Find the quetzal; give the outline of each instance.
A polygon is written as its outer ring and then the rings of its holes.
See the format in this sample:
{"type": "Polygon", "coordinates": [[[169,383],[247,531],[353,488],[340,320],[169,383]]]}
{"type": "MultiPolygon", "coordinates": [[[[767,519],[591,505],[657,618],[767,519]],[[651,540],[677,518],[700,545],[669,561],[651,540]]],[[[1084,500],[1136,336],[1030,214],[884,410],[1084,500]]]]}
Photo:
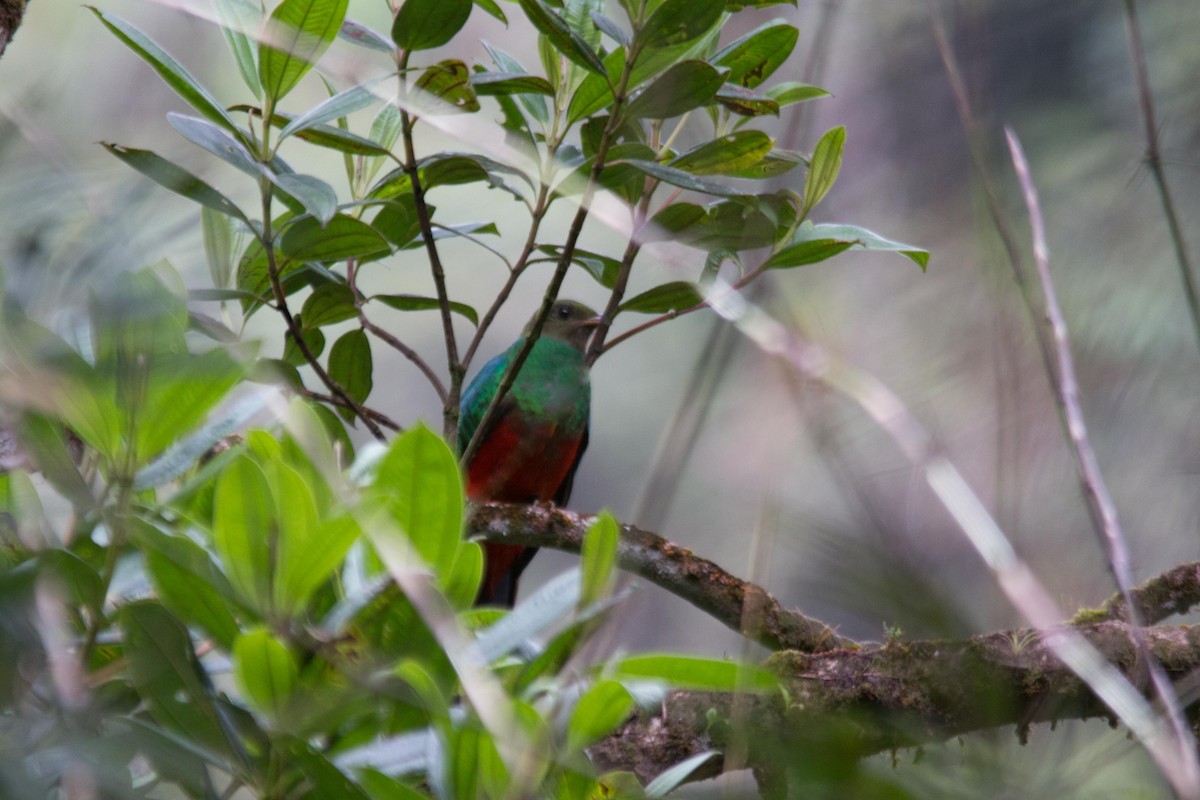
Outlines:
{"type": "MultiPolygon", "coordinates": [[[[575,301],[556,301],[551,308],[539,336],[510,389],[495,414],[465,470],[468,498],[474,501],[498,501],[520,503],[549,502],[564,506],[570,495],[574,474],[588,443],[590,403],[589,370],[583,354],[600,318],[593,310],[575,301]]],[[[503,374],[520,351],[532,327],[532,321],[519,338],[502,353],[486,363],[470,383],[462,397],[458,435],[460,452],[465,451],[497,390],[503,374]]],[[[537,548],[490,542],[484,542],[485,569],[476,604],[514,605],[519,576],[535,555],[537,548]]]]}

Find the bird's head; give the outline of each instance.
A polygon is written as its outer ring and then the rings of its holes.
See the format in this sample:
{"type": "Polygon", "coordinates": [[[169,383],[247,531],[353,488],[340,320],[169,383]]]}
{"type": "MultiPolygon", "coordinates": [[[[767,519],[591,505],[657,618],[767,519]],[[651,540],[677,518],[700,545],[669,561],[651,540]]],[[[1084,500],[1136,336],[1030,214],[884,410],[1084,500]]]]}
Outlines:
{"type": "MultiPolygon", "coordinates": [[[[567,300],[558,300],[552,306],[541,331],[542,337],[564,342],[581,351],[585,350],[593,332],[600,322],[600,317],[595,311],[579,302],[567,300]]],[[[531,320],[525,331],[525,336],[531,332],[534,320],[531,320]]]]}

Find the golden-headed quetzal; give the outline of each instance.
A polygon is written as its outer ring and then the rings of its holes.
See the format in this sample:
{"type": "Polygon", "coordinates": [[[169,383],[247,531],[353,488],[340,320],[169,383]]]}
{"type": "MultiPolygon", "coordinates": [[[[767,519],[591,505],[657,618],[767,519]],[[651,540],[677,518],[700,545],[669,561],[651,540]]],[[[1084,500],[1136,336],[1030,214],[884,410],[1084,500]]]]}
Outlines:
{"type": "MultiPolygon", "coordinates": [[[[556,301],[552,306],[539,336],[466,467],[467,496],[473,501],[498,501],[520,503],[549,502],[564,506],[570,495],[574,474],[588,443],[590,400],[589,370],[584,357],[587,344],[601,318],[591,309],[575,301],[556,301]]],[[[512,606],[516,599],[518,577],[533,558],[536,548],[485,541],[485,569],[476,604],[512,606]]],[[[532,322],[509,348],[485,364],[463,393],[458,436],[460,451],[465,451],[496,392],[506,369],[519,353],[532,327],[532,322]]]]}

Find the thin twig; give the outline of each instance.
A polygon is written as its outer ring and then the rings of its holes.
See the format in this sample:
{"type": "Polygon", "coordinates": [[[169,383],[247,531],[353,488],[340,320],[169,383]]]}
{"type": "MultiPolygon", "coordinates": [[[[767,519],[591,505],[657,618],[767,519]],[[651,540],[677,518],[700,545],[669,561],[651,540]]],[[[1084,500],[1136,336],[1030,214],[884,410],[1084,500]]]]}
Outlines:
{"type": "MultiPolygon", "coordinates": [[[[300,387],[293,390],[299,395],[315,401],[353,410],[342,397],[315,391],[305,387],[300,387]]],[[[365,406],[360,406],[356,413],[361,413],[381,426],[400,433],[404,429],[389,417],[381,412],[365,406]]]]}
{"type": "Polygon", "coordinates": [[[1152,94],[1141,32],[1136,12],[1136,0],[1125,0],[1125,15],[1135,82],[1146,135],[1146,159],[1158,187],[1163,209],[1174,247],[1197,343],[1200,344],[1200,293],[1187,251],[1186,242],[1168,184],[1159,145],[1152,94]]]}
{"type": "Polygon", "coordinates": [[[1102,533],[1107,559],[1125,603],[1135,642],[1140,642],[1139,655],[1144,660],[1174,730],[1179,749],[1180,767],[1186,771],[1191,784],[1200,787],[1200,763],[1196,758],[1195,740],[1183,717],[1175,692],[1160,665],[1146,649],[1140,638],[1141,616],[1132,596],[1134,583],[1128,545],[1120,525],[1116,508],[1105,482],[1089,438],[1080,403],[1079,392],[1066,325],[1049,270],[1048,251],[1039,200],[1020,141],[1012,129],[1006,127],[1005,132],[1013,162],[1024,196],[1032,229],[1034,258],[1044,295],[1047,320],[1055,342],[1059,380],[1055,398],[1063,408],[1080,482],[1096,529],[1102,533]]]}

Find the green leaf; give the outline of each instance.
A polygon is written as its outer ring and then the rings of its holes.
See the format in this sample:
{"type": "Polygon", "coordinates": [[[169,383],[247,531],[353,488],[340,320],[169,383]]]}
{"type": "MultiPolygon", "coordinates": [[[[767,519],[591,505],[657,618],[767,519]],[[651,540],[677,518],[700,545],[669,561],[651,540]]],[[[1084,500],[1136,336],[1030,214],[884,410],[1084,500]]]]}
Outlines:
{"type": "Polygon", "coordinates": [[[268,170],[268,177],[279,189],[299,202],[307,212],[313,216],[319,224],[326,225],[333,217],[337,208],[337,200],[336,193],[328,184],[314,176],[290,173],[278,173],[268,170]]]}
{"type": "Polygon", "coordinates": [[[585,534],[581,556],[581,577],[580,608],[584,608],[604,598],[611,591],[620,537],[620,530],[616,520],[611,514],[606,511],[601,513],[585,534]]]}
{"type": "Polygon", "coordinates": [[[41,414],[30,411],[22,414],[17,424],[12,427],[20,442],[21,451],[29,461],[32,468],[39,472],[78,509],[90,509],[95,503],[90,487],[84,479],[76,462],[80,451],[78,439],[69,438],[62,424],[41,414]]]}
{"type": "Polygon", "coordinates": [[[261,27],[261,8],[251,0],[214,0],[214,9],[224,37],[235,60],[244,83],[256,98],[262,99],[262,87],[258,75],[257,52],[252,43],[251,34],[261,27]]]}
{"type": "Polygon", "coordinates": [[[635,702],[628,692],[620,683],[610,680],[602,680],[590,687],[579,699],[571,713],[567,731],[567,750],[580,750],[597,742],[615,730],[633,712],[635,702]]]}
{"type": "Polygon", "coordinates": [[[748,89],[727,83],[716,93],[715,100],[722,106],[737,114],[749,117],[769,115],[779,116],[780,103],[767,96],[748,89]]]}
{"type": "Polygon", "coordinates": [[[461,543],[452,569],[443,586],[444,593],[454,608],[462,610],[471,608],[474,604],[483,575],[484,563],[483,547],[477,542],[469,541],[461,543]]]}
{"type": "Polygon", "coordinates": [[[286,229],[280,241],[280,249],[287,257],[297,261],[330,262],[390,252],[390,245],[382,235],[368,224],[349,215],[338,213],[323,227],[318,220],[309,217],[300,219],[286,229]]]}
{"type": "Polygon", "coordinates": [[[724,0],[665,0],[650,16],[636,36],[636,40],[643,48],[658,48],[683,44],[702,36],[716,24],[724,11],[724,0]]]}
{"type": "Polygon", "coordinates": [[[718,139],[694,147],[671,161],[670,166],[698,175],[717,174],[729,174],[743,170],[761,161],[770,151],[774,144],[773,140],[760,130],[745,130],[729,134],[718,139]]]}
{"type": "MultiPolygon", "coordinates": [[[[402,311],[425,310],[435,310],[440,309],[440,301],[436,298],[402,294],[376,295],[369,299],[373,301],[378,301],[388,306],[402,311]]],[[[449,301],[449,307],[451,312],[459,314],[476,326],[479,324],[477,311],[472,307],[464,303],[449,301]]]]}
{"type": "Polygon", "coordinates": [[[141,601],[125,605],[120,612],[120,621],[123,634],[123,653],[128,662],[128,674],[151,715],[159,724],[194,741],[223,753],[230,751],[223,724],[194,653],[187,629],[157,602],[141,601]]]}
{"type": "Polygon", "coordinates": [[[165,534],[144,521],[134,518],[131,522],[130,531],[145,561],[147,572],[162,603],[181,619],[201,627],[225,649],[231,648],[238,633],[238,626],[230,610],[230,600],[234,593],[225,577],[217,568],[203,548],[186,537],[165,534]]]}
{"type": "Polygon", "coordinates": [[[205,255],[213,287],[224,288],[229,286],[233,271],[233,260],[236,236],[231,216],[204,206],[201,210],[202,233],[205,255]]]}
{"type": "Polygon", "coordinates": [[[694,59],[674,64],[632,98],[626,106],[623,113],[627,118],[644,118],[665,119],[681,115],[706,103],[713,98],[724,82],[723,74],[705,61],[694,59]]]}
{"type": "Polygon", "coordinates": [[[785,82],[773,86],[766,90],[766,95],[777,102],[780,107],[832,95],[830,92],[817,86],[796,82],[785,82]]]}
{"type": "Polygon", "coordinates": [[[467,21],[473,5],[472,0],[404,0],[396,15],[392,29],[392,39],[400,49],[412,51],[435,48],[448,43],[463,27],[467,21]]]}
{"type": "Polygon", "coordinates": [[[163,80],[191,106],[206,117],[231,132],[240,133],[235,123],[219,102],[179,63],[142,32],[122,18],[88,6],[104,25],[132,50],[147,62],[163,80]]]}
{"type": "Polygon", "coordinates": [[[723,173],[730,177],[758,180],[763,180],[780,176],[806,163],[801,155],[785,150],[773,150],[760,160],[751,165],[723,173]]]}
{"type": "Polygon", "coordinates": [[[301,739],[289,736],[283,736],[278,739],[279,751],[282,760],[291,767],[297,767],[304,777],[304,784],[312,790],[300,796],[305,798],[327,800],[373,800],[363,788],[356,783],[345,773],[331,764],[322,753],[301,739]]]}
{"type": "Polygon", "coordinates": [[[691,757],[661,773],[645,787],[645,794],[647,798],[657,798],[664,797],[670,792],[682,784],[701,766],[716,756],[721,754],[717,751],[709,750],[691,757]]]}
{"type": "Polygon", "coordinates": [[[255,628],[242,633],[235,642],[232,650],[233,676],[239,690],[253,708],[271,718],[278,720],[283,716],[296,691],[299,675],[297,663],[288,648],[264,628],[255,628]]]}
{"type": "MultiPolygon", "coordinates": [[[[599,56],[580,35],[571,29],[566,20],[540,0],[518,0],[523,11],[537,30],[543,34],[556,50],[569,60],[585,69],[603,76],[607,75],[604,65],[599,56]]],[[[703,0],[708,3],[713,0],[703,0]]]]}
{"type": "MultiPolygon", "coordinates": [[[[483,45],[493,60],[500,72],[518,75],[527,75],[528,73],[518,60],[507,53],[491,45],[485,41],[483,45]]],[[[505,113],[504,127],[518,132],[522,135],[530,135],[524,118],[508,98],[503,95],[496,95],[502,109],[505,113]]],[[[545,125],[549,119],[546,101],[542,97],[535,94],[517,94],[517,100],[529,113],[534,119],[545,125]]],[[[546,85],[550,85],[553,93],[553,85],[548,80],[546,85]]],[[[530,145],[535,145],[531,138],[530,145]]]]}
{"type": "MultiPolygon", "coordinates": [[[[448,104],[456,110],[466,112],[474,112],[479,110],[480,106],[470,83],[470,73],[464,61],[453,59],[448,59],[435,64],[424,70],[416,82],[415,87],[433,97],[448,104]]],[[[436,110],[436,106],[432,106],[426,112],[436,110]]]]}
{"type": "Polygon", "coordinates": [[[619,306],[618,312],[629,311],[640,313],[658,314],[691,308],[705,301],[694,283],[678,281],[657,286],[626,301],[619,306]]]}
{"type": "Polygon", "coordinates": [[[119,159],[164,187],[206,207],[234,217],[248,223],[247,217],[236,205],[222,194],[191,173],[164,159],[151,151],[134,149],[111,143],[102,143],[103,147],[119,159]]]}
{"type": "Polygon", "coordinates": [[[804,206],[806,215],[821,201],[832,187],[840,170],[846,133],[844,127],[838,126],[825,133],[814,148],[812,155],[804,193],[804,206]]]}
{"type": "Polygon", "coordinates": [[[625,30],[613,19],[599,12],[592,12],[591,18],[597,29],[598,29],[614,41],[617,45],[626,47],[632,42],[630,33],[625,30]]]}
{"type": "Polygon", "coordinates": [[[300,314],[305,329],[311,329],[340,322],[357,317],[354,294],[346,284],[332,283],[317,288],[306,300],[300,314]]]}
{"type": "Polygon", "coordinates": [[[679,688],[707,691],[729,692],[734,691],[767,691],[777,688],[779,680],[770,672],[757,666],[722,660],[670,654],[645,654],[623,658],[613,666],[613,673],[620,678],[659,679],[679,688]]]}
{"type": "Polygon", "coordinates": [[[167,117],[169,124],[188,140],[220,158],[239,170],[253,177],[258,177],[264,173],[264,167],[256,159],[245,145],[226,130],[203,119],[173,112],[168,112],[167,117]]]}
{"type": "MultiPolygon", "coordinates": [[[[607,256],[576,248],[572,253],[572,262],[582,267],[599,283],[604,287],[610,289],[615,285],[621,266],[620,261],[607,256]]],[[[539,245],[538,250],[557,259],[562,257],[563,248],[552,245],[539,245]]]]}
{"type": "Polygon", "coordinates": [[[135,429],[136,454],[140,463],[145,463],[161,452],[171,443],[189,432],[243,377],[243,368],[222,349],[215,349],[200,355],[178,357],[156,365],[149,375],[146,384],[146,392],[135,429]]]}
{"type": "Polygon", "coordinates": [[[712,57],[712,62],[716,65],[728,68],[729,73],[726,79],[729,83],[751,89],[755,88],[773,74],[792,52],[799,36],[798,30],[782,19],[776,19],[765,24],[732,42],[712,57]]]}
{"type": "Polygon", "coordinates": [[[454,563],[462,534],[463,504],[462,481],[454,454],[442,439],[422,424],[418,424],[394,440],[379,465],[373,488],[374,496],[381,500],[398,526],[407,536],[419,555],[433,570],[441,582],[447,581],[454,563]]]}
{"type": "Polygon", "coordinates": [[[263,612],[270,609],[272,573],[271,542],[275,537],[278,525],[266,477],[262,470],[249,455],[241,455],[232,461],[216,482],[213,510],[213,545],[232,586],[249,606],[263,612]]]}
{"type": "Polygon", "coordinates": [[[929,257],[928,251],[911,245],[886,239],[864,228],[848,225],[805,223],[800,226],[791,243],[772,256],[764,263],[764,268],[782,268],[799,266],[823,261],[851,247],[867,250],[897,252],[911,260],[925,271],[929,257]]]}
{"type": "Polygon", "coordinates": [[[287,123],[280,133],[280,140],[288,136],[332,121],[372,105],[380,99],[366,84],[359,84],[332,96],[287,123]]]}
{"type": "Polygon", "coordinates": [[[686,189],[707,194],[721,196],[738,196],[738,192],[721,184],[698,178],[685,171],[651,161],[643,160],[628,159],[621,162],[633,166],[642,172],[664,182],[686,189]]]}
{"type": "Polygon", "coordinates": [[[475,72],[470,77],[470,82],[476,94],[480,96],[488,96],[518,94],[536,94],[554,96],[554,88],[542,77],[516,72],[475,72]]]}
{"type": "MultiPolygon", "coordinates": [[[[328,359],[328,370],[331,378],[342,387],[351,398],[360,403],[370,394],[373,384],[373,366],[369,340],[365,332],[357,328],[344,334],[332,346],[328,359]]],[[[349,409],[338,409],[347,412],[344,417],[353,416],[349,409]]]]}
{"type": "Polygon", "coordinates": [[[282,0],[271,15],[264,29],[264,36],[259,45],[259,74],[266,95],[275,103],[291,91],[310,69],[338,34],[346,13],[348,0],[282,0]]]}

